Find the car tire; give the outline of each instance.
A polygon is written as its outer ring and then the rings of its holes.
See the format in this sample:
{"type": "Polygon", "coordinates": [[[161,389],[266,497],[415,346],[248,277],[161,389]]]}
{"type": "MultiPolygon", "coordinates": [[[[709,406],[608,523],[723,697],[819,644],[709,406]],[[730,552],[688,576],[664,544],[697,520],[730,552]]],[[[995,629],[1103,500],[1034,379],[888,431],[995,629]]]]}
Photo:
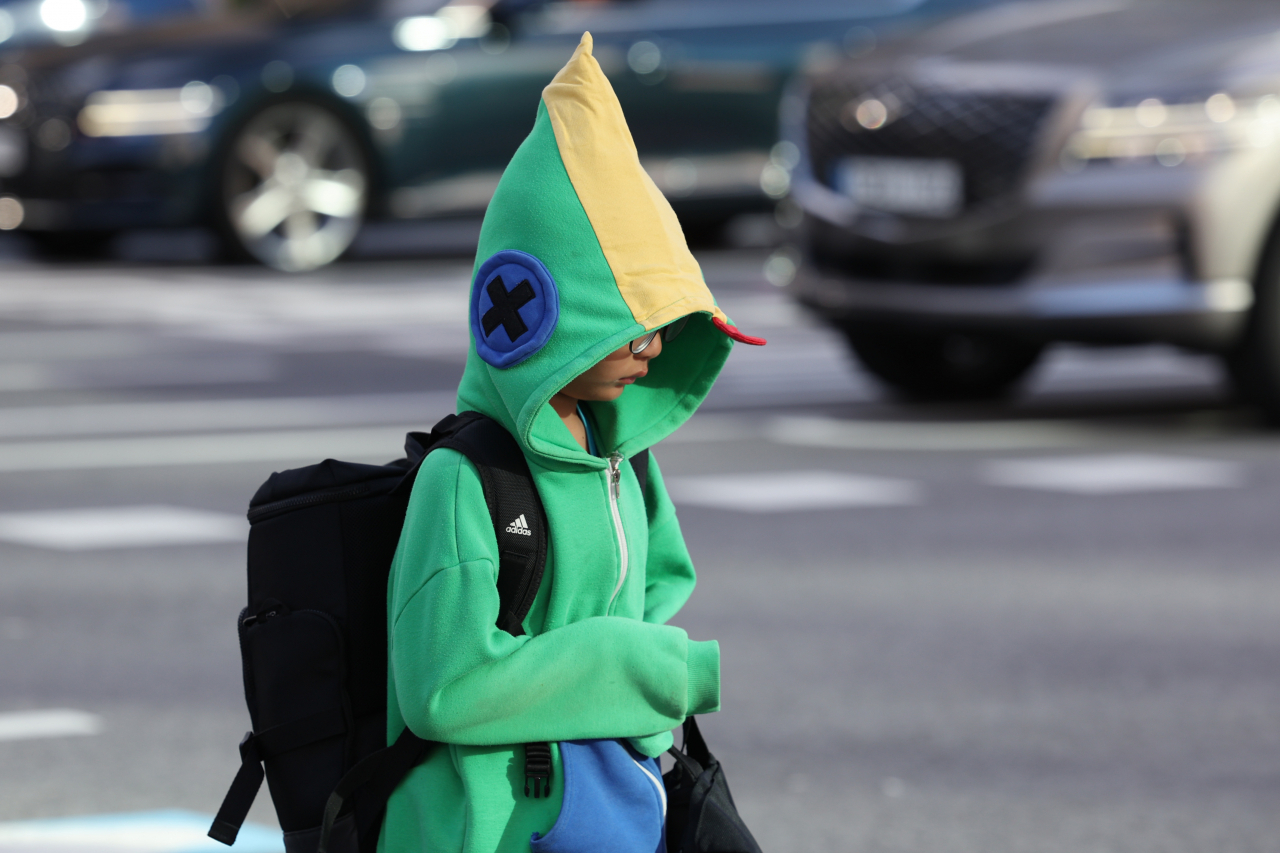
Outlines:
{"type": "Polygon", "coordinates": [[[999,335],[942,330],[919,330],[884,324],[853,324],[842,328],[853,353],[867,370],[903,400],[919,402],[997,399],[1008,395],[1036,363],[1044,345],[999,335]]]}
{"type": "Polygon", "coordinates": [[[319,268],[339,258],[352,244],[364,220],[368,205],[370,169],[367,153],[355,131],[331,109],[311,101],[295,100],[274,103],[256,112],[237,127],[223,151],[216,174],[217,224],[230,258],[256,261],[283,271],[295,272],[319,268]]]}
{"type": "Polygon", "coordinates": [[[36,256],[45,261],[68,261],[72,262],[99,260],[110,256],[114,248],[114,241],[117,235],[115,231],[88,231],[74,232],[52,231],[29,231],[25,233],[36,256]]]}

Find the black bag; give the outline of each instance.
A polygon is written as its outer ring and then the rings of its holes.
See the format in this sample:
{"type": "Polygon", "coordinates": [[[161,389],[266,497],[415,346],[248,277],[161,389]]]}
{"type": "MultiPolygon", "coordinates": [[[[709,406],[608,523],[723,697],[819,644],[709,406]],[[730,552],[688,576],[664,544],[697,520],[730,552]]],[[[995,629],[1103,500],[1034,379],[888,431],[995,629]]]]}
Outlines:
{"type": "Polygon", "coordinates": [[[760,848],[738,814],[722,767],[709,750],[699,730],[694,716],[685,720],[683,751],[674,747],[668,750],[676,765],[662,777],[668,798],[667,813],[667,853],[761,853],[760,848]]]}
{"type": "Polygon", "coordinates": [[[501,553],[497,584],[502,602],[497,626],[516,636],[541,583],[547,546],[545,514],[520,447],[496,421],[472,411],[443,419],[429,434],[410,433],[406,440],[407,458],[381,466],[330,461],[273,474],[252,499],[249,510],[248,605],[238,619],[246,699],[253,727],[240,745],[242,764],[210,830],[210,838],[232,845],[265,775],[285,838],[286,853],[362,853],[375,847],[387,797],[407,772],[423,760],[433,745],[408,731],[391,747],[385,745],[387,648],[386,585],[416,473],[428,451],[447,446],[465,454],[479,470],[501,553]]]}

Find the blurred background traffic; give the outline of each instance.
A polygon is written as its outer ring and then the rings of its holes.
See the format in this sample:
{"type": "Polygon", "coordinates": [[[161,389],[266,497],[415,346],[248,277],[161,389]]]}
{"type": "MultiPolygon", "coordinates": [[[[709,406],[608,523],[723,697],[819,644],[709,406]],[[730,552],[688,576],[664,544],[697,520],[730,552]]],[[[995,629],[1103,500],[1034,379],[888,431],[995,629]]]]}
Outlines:
{"type": "MultiPolygon", "coordinates": [[[[332,457],[381,463],[397,455],[402,435],[449,413],[466,349],[465,302],[479,221],[507,161],[531,126],[541,90],[590,30],[650,176],[671,201],[722,307],[768,347],[735,353],[701,414],[658,451],[701,577],[680,624],[725,646],[725,710],[703,724],[766,851],[1269,851],[1274,848],[1280,595],[1271,507],[1280,497],[1274,424],[1280,421],[1280,10],[1261,0],[494,0],[0,0],[0,850],[220,850],[203,832],[236,768],[244,713],[233,622],[244,596],[244,503],[269,472],[332,457]]],[[[268,796],[262,796],[237,850],[282,850],[268,796]]]]}
{"type": "Polygon", "coordinates": [[[976,2],[972,0],[858,0],[854,2],[436,2],[429,0],[196,3],[191,0],[13,0],[0,13],[0,229],[21,232],[29,250],[52,259],[105,257],[124,233],[141,229],[200,228],[209,258],[258,262],[283,271],[316,270],[349,252],[366,224],[479,216],[529,123],[529,106],[583,30],[595,32],[598,58],[615,84],[647,170],[675,205],[691,238],[711,244],[733,237],[785,243],[769,275],[844,335],[863,367],[905,399],[982,399],[1011,392],[1052,342],[1166,343],[1221,356],[1233,387],[1273,419],[1280,416],[1280,336],[1263,284],[1276,277],[1271,248],[1280,172],[1275,165],[1280,116],[1271,43],[1277,18],[1259,2],[976,2]]]}

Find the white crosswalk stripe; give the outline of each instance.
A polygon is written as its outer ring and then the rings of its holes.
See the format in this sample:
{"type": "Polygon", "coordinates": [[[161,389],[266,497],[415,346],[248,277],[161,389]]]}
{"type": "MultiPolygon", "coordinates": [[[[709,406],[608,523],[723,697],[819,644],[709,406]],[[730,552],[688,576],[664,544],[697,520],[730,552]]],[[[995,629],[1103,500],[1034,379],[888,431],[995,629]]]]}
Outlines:
{"type": "Polygon", "coordinates": [[[1112,454],[1106,455],[996,461],[986,466],[982,478],[990,484],[1084,495],[1099,495],[1188,490],[1231,488],[1243,486],[1245,478],[1241,466],[1224,461],[1138,454],[1112,454]]]}
{"type": "Polygon", "coordinates": [[[753,513],[767,513],[881,506],[899,506],[920,503],[924,493],[917,484],[906,480],[821,471],[792,471],[749,474],[667,478],[666,485],[676,504],[695,505],[753,513]]]}
{"type": "Polygon", "coordinates": [[[426,427],[456,408],[455,391],[330,396],[116,403],[0,408],[0,439],[57,436],[193,432],[300,427],[326,427],[357,424],[408,423],[418,418],[426,427]]]}
{"type": "Polygon", "coordinates": [[[98,715],[71,709],[48,709],[0,713],[0,741],[11,741],[73,736],[99,735],[103,728],[103,721],[98,715]]]}
{"type": "Polygon", "coordinates": [[[247,535],[247,521],[239,516],[171,506],[131,506],[0,513],[0,540],[35,547],[69,551],[243,541],[247,535]]]}
{"type": "Polygon", "coordinates": [[[401,456],[406,432],[423,429],[422,423],[388,427],[269,431],[246,433],[217,433],[115,438],[96,440],[83,439],[40,442],[0,442],[0,472],[108,469],[263,462],[268,463],[315,462],[327,457],[380,464],[401,456]]]}
{"type": "Polygon", "coordinates": [[[939,423],[902,421],[863,421],[818,417],[782,416],[762,423],[764,435],[779,444],[849,450],[922,451],[946,452],[1070,446],[1098,442],[1104,433],[1066,422],[1050,421],[939,423]]]}

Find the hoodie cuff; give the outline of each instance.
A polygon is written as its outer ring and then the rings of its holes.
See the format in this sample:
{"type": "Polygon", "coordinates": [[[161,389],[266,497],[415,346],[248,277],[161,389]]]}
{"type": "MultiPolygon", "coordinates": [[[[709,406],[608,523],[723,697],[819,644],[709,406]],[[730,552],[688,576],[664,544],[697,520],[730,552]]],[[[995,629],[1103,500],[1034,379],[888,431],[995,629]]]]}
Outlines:
{"type": "Polygon", "coordinates": [[[657,758],[673,746],[674,741],[672,731],[667,731],[656,734],[640,737],[628,738],[628,742],[636,751],[649,758],[657,758]]]}
{"type": "Polygon", "coordinates": [[[688,716],[718,711],[720,707],[720,652],[718,641],[689,641],[687,656],[687,691],[686,712],[688,716]]]}

